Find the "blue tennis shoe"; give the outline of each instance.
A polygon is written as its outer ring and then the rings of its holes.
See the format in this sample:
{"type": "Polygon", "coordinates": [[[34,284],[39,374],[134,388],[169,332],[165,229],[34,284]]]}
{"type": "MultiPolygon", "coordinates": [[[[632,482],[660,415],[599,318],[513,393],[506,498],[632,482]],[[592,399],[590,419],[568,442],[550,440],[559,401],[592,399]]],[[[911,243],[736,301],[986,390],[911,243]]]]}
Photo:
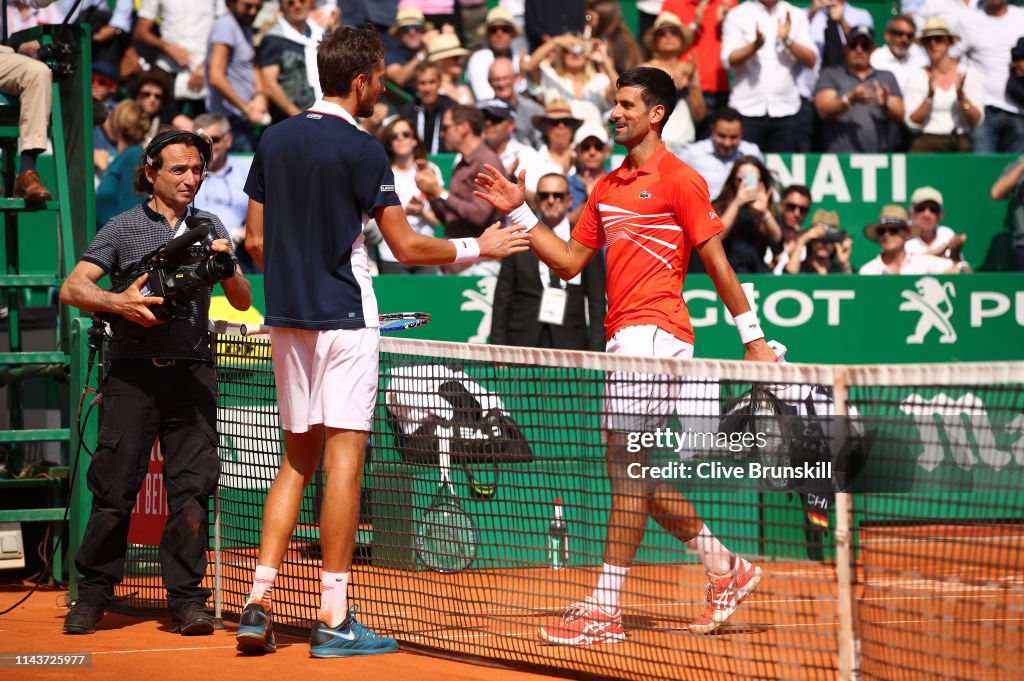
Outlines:
{"type": "Polygon", "coordinates": [[[318,658],[327,658],[382,654],[396,652],[399,644],[395,639],[380,636],[357,621],[355,617],[358,609],[354,606],[349,609],[348,616],[338,627],[333,628],[320,621],[316,622],[312,630],[310,640],[310,656],[318,658]]]}
{"type": "Polygon", "coordinates": [[[272,619],[262,606],[256,603],[252,603],[244,607],[240,620],[238,631],[236,635],[236,649],[245,654],[262,654],[275,652],[277,647],[273,631],[272,619]]]}

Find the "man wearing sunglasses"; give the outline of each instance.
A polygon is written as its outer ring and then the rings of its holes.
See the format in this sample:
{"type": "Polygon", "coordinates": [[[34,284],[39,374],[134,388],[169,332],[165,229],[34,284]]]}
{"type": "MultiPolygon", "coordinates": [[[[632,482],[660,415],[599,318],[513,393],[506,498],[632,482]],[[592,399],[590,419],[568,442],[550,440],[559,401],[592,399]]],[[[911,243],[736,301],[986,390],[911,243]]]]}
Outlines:
{"type": "Polygon", "coordinates": [[[851,29],[845,46],[846,64],[823,69],[816,85],[814,103],[822,123],[822,150],[828,153],[868,152],[874,153],[895,151],[902,139],[904,107],[901,91],[894,76],[888,72],[875,70],[870,63],[870,57],[875,48],[874,32],[870,27],[862,25],[851,29]]]}
{"type": "Polygon", "coordinates": [[[577,130],[574,137],[576,152],[576,173],[567,177],[572,197],[572,203],[568,217],[569,223],[575,225],[584,210],[588,197],[599,180],[607,174],[608,170],[606,164],[611,152],[607,130],[602,126],[584,125],[577,130]]]}
{"type": "MultiPolygon", "coordinates": [[[[600,254],[589,262],[582,272],[567,281],[561,279],[530,250],[510,256],[502,261],[495,289],[490,340],[492,344],[547,348],[604,351],[605,283],[603,258],[600,254]]],[[[567,214],[572,201],[567,180],[563,175],[551,173],[540,178],[537,191],[538,213],[541,223],[565,240],[569,239],[571,227],[567,214]]]]}
{"type": "Polygon", "coordinates": [[[928,64],[928,58],[921,46],[913,41],[916,31],[912,17],[906,14],[890,18],[883,37],[885,44],[874,51],[870,59],[871,66],[878,71],[888,71],[894,75],[901,91],[905,91],[905,85],[910,73],[915,70],[925,68],[928,64]]]}
{"type": "Polygon", "coordinates": [[[859,273],[863,275],[896,274],[914,275],[937,274],[954,274],[971,271],[964,261],[955,262],[951,259],[924,254],[910,254],[905,249],[906,243],[917,234],[917,228],[912,225],[904,208],[899,205],[887,205],[882,208],[878,222],[865,228],[864,233],[867,238],[878,243],[881,249],[880,254],[860,268],[859,273]]]}
{"type": "MultiPolygon", "coordinates": [[[[502,57],[512,60],[513,67],[518,70],[518,59],[513,48],[513,42],[521,33],[508,8],[496,7],[488,11],[485,25],[479,27],[479,33],[486,38],[486,47],[476,51],[469,57],[466,67],[466,79],[477,102],[494,98],[496,93],[489,81],[489,68],[497,58],[502,57]]],[[[517,87],[518,91],[522,91],[523,87],[517,87]]]]}
{"type": "Polygon", "coordinates": [[[912,226],[917,235],[905,244],[906,252],[912,254],[926,254],[947,257],[955,261],[960,261],[963,244],[966,240],[966,234],[957,234],[952,228],[940,224],[944,217],[943,196],[935,187],[926,186],[917,188],[910,196],[910,211],[912,226]]]}
{"type": "Polygon", "coordinates": [[[427,30],[433,30],[433,25],[428,25],[422,11],[416,7],[404,7],[397,15],[394,24],[388,31],[387,49],[385,54],[386,76],[388,80],[412,94],[415,94],[415,69],[426,57],[426,48],[424,38],[427,30]]]}

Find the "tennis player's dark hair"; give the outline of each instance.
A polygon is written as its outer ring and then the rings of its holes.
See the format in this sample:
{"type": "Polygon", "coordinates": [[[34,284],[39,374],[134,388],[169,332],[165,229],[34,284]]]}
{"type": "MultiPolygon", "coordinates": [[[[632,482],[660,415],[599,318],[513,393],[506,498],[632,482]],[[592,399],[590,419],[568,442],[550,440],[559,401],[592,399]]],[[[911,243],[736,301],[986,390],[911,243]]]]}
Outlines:
{"type": "Polygon", "coordinates": [[[351,92],[353,81],[361,74],[369,78],[378,64],[384,58],[385,44],[380,35],[372,25],[361,28],[343,26],[326,34],[320,43],[317,52],[317,64],[323,96],[345,97],[351,92]]]}
{"type": "Polygon", "coordinates": [[[616,83],[617,88],[630,87],[638,87],[641,91],[641,97],[647,107],[651,109],[659,105],[663,106],[665,114],[660,124],[659,131],[663,131],[676,105],[678,95],[672,77],[659,68],[641,66],[629,69],[621,74],[616,83]]]}

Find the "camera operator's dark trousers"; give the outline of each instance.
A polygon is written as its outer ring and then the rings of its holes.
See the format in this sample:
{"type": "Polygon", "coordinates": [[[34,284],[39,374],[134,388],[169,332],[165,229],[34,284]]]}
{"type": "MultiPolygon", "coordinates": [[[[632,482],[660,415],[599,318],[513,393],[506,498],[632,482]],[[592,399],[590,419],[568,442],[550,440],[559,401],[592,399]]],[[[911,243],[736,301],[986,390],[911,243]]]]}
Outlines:
{"type": "Polygon", "coordinates": [[[172,611],[190,602],[204,604],[211,591],[201,587],[207,564],[209,499],[216,487],[219,474],[216,426],[216,384],[213,366],[209,363],[177,360],[172,366],[157,367],[151,359],[113,361],[102,390],[102,411],[97,448],[86,477],[93,496],[91,512],[76,564],[81,576],[78,600],[106,608],[123,577],[131,512],[146,474],[154,440],[159,435],[164,458],[163,473],[170,515],[159,548],[163,580],[172,611]]]}

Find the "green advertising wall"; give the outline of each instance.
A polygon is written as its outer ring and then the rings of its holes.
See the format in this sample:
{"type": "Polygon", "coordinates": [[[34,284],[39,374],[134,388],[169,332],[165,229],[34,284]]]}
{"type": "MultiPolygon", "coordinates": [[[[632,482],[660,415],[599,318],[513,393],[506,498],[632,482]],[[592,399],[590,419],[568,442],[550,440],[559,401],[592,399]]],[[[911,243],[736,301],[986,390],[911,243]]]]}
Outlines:
{"type": "MultiPolygon", "coordinates": [[[[790,361],[810,363],[891,363],[1024,360],[1024,274],[979,274],[939,277],[831,275],[744,276],[755,284],[761,320],[768,336],[788,346],[790,361]]],[[[422,311],[433,314],[432,324],[403,333],[408,337],[464,342],[487,343],[490,330],[491,304],[496,277],[420,276],[377,276],[375,286],[381,312],[422,311]]],[[[686,278],[684,295],[696,330],[696,356],[706,358],[740,359],[742,349],[735,330],[707,275],[692,275],[686,278]]],[[[263,279],[253,276],[255,308],[263,310],[263,279]]],[[[212,316],[229,316],[230,308],[220,300],[212,316]]]]}

